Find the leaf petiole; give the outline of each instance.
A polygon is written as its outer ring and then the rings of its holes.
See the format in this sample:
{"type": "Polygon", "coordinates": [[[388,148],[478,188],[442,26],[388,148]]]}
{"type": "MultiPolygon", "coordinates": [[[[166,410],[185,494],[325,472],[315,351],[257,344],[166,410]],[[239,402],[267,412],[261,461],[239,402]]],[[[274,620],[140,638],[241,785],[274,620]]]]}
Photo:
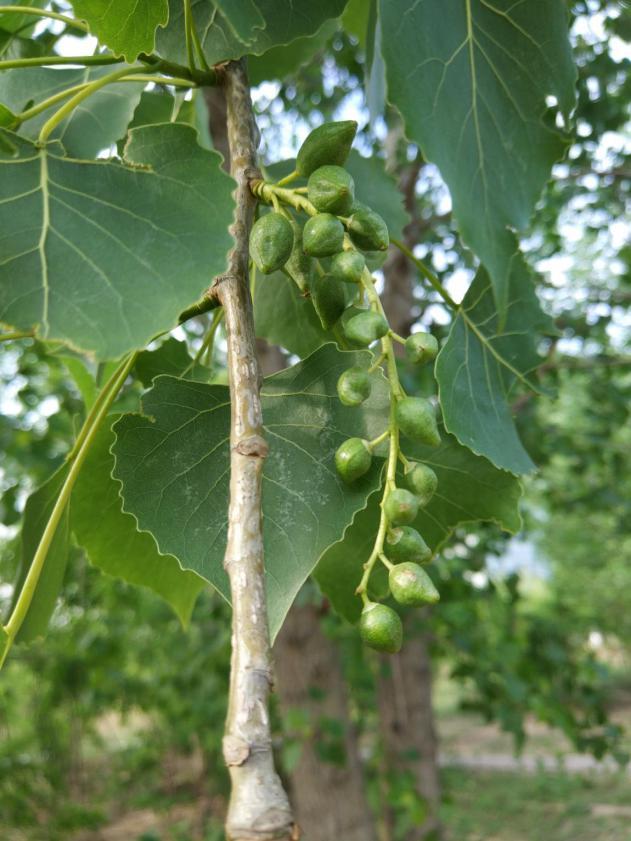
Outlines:
{"type": "Polygon", "coordinates": [[[395,238],[390,238],[390,242],[412,261],[419,271],[430,283],[448,305],[451,309],[458,310],[459,306],[448,293],[434,272],[403,243],[395,238]]]}
{"type": "Polygon", "coordinates": [[[193,31],[191,4],[190,0],[183,0],[184,20],[185,36],[187,60],[189,68],[192,72],[196,71],[194,50],[193,31]]]}
{"type": "Polygon", "coordinates": [[[81,442],[78,448],[74,447],[73,460],[34,555],[27,575],[10,617],[3,629],[6,636],[0,656],[0,669],[27,614],[36,590],[38,582],[59,523],[70,498],[74,485],[101,423],[132,368],[137,356],[136,351],[124,359],[102,390],[84,424],[77,440],[81,442]]]}
{"type": "Polygon", "coordinates": [[[87,24],[82,21],[72,18],[64,14],[49,10],[43,10],[29,7],[19,6],[1,6],[1,14],[12,13],[23,15],[31,15],[44,18],[61,21],[69,25],[86,33],[89,33],[89,28],[87,24]]]}
{"type": "Polygon", "coordinates": [[[119,80],[125,76],[130,76],[144,73],[147,68],[143,65],[129,68],[122,68],[107,75],[88,84],[74,95],[45,122],[40,131],[38,141],[39,145],[44,145],[52,132],[64,119],[70,115],[76,106],[100,89],[111,83],[119,80]]]}
{"type": "MultiPolygon", "coordinates": [[[[85,82],[66,89],[48,98],[17,115],[18,120],[14,127],[16,127],[38,115],[54,105],[83,90],[92,83],[85,82]]],[[[190,88],[195,87],[195,83],[189,80],[173,78],[166,78],[156,75],[146,74],[138,74],[138,75],[127,77],[123,77],[117,80],[118,83],[126,82],[147,83],[151,82],[158,84],[178,86],[190,88]]]]}
{"type": "Polygon", "coordinates": [[[95,54],[97,55],[77,56],[67,56],[55,55],[5,60],[0,62],[0,71],[10,69],[25,67],[50,66],[59,65],[95,65],[100,66],[114,64],[121,64],[124,60],[113,55],[95,54]]]}
{"type": "Polygon", "coordinates": [[[34,337],[34,331],[12,331],[0,335],[0,342],[10,341],[17,340],[25,338],[30,338],[34,337]]]}

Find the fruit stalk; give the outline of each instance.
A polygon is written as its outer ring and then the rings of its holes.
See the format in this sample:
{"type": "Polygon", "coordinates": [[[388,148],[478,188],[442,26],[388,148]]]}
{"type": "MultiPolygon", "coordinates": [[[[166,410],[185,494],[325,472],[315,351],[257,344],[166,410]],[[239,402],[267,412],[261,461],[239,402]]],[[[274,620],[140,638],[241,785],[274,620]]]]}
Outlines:
{"type": "MultiPolygon", "coordinates": [[[[367,593],[368,584],[373,568],[379,559],[387,566],[391,566],[384,554],[384,544],[388,523],[384,508],[387,496],[396,487],[396,470],[399,457],[399,433],[396,418],[396,396],[401,394],[401,390],[391,336],[387,334],[381,338],[381,355],[386,363],[391,392],[391,399],[389,423],[389,450],[386,471],[386,478],[383,496],[381,502],[381,510],[380,521],[377,535],[373,549],[369,558],[365,564],[362,578],[355,592],[360,595],[364,604],[369,601],[367,593]]],[[[372,276],[366,268],[362,276],[362,284],[366,292],[371,305],[383,316],[384,313],[382,305],[373,283],[372,276]]]]}
{"type": "Polygon", "coordinates": [[[292,839],[293,821],[288,799],[274,767],[268,707],[268,699],[272,683],[271,656],[264,582],[261,488],[263,466],[268,447],[263,434],[252,308],[248,280],[248,241],[256,202],[247,184],[256,174],[256,152],[258,132],[254,119],[244,61],[225,66],[223,81],[227,103],[227,119],[232,175],[237,180],[235,217],[231,229],[235,244],[229,255],[227,273],[216,280],[213,292],[224,308],[228,347],[228,364],[231,398],[231,468],[228,536],[224,565],[230,581],[233,612],[232,629],[232,652],[228,710],[223,745],[224,758],[230,772],[232,788],[226,824],[226,837],[232,841],[292,839]]]}

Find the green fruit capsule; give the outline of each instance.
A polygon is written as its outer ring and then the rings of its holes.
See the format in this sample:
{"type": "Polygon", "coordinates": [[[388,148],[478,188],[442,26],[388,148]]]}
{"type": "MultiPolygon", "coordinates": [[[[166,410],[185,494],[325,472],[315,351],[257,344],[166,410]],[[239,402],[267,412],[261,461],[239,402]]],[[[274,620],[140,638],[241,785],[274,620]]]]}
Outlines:
{"type": "Polygon", "coordinates": [[[436,339],[432,334],[425,332],[418,332],[408,337],[405,342],[405,349],[406,355],[409,361],[416,364],[422,363],[434,360],[438,352],[438,343],[436,339]]]}
{"type": "Polygon", "coordinates": [[[333,214],[346,216],[351,210],[354,200],[354,182],[352,177],[343,167],[332,165],[326,165],[317,169],[308,178],[308,200],[321,212],[328,212],[333,214]]]}
{"type": "Polygon", "coordinates": [[[372,454],[366,440],[355,437],[348,439],[340,445],[335,455],[335,462],[338,473],[345,482],[352,483],[366,473],[370,468],[372,461],[372,454]]]}
{"type": "Polygon", "coordinates": [[[310,257],[326,257],[335,254],[341,250],[343,245],[344,231],[342,223],[334,216],[328,213],[319,213],[307,221],[303,230],[303,250],[310,257]]]}
{"type": "Polygon", "coordinates": [[[366,347],[385,335],[389,329],[389,325],[383,316],[373,311],[364,311],[354,316],[348,320],[344,326],[344,333],[347,339],[354,344],[359,346],[366,347]]]}
{"type": "Polygon", "coordinates": [[[369,209],[359,208],[353,212],[348,221],[348,231],[354,243],[365,251],[386,251],[389,245],[389,233],[385,222],[380,215],[369,209]]]}
{"type": "Polygon", "coordinates": [[[418,531],[409,526],[403,526],[391,530],[387,535],[385,545],[386,553],[389,559],[396,563],[409,562],[423,563],[429,560],[431,556],[431,550],[427,545],[418,531]]]}
{"type": "Polygon", "coordinates": [[[328,275],[322,276],[315,274],[311,281],[311,299],[317,314],[324,329],[329,330],[337,323],[347,305],[343,287],[337,283],[328,275]]]}
{"type": "Polygon", "coordinates": [[[402,621],[396,612],[390,607],[378,603],[370,602],[363,607],[359,625],[361,639],[368,646],[379,651],[390,653],[396,653],[401,649],[403,637],[402,621]]]}
{"type": "Polygon", "coordinates": [[[414,521],[418,513],[419,506],[416,496],[408,490],[396,488],[387,495],[384,506],[385,515],[389,524],[394,526],[407,525],[414,521]]]}
{"type": "Polygon", "coordinates": [[[357,130],[357,123],[353,121],[339,121],[324,124],[313,130],[307,137],[298,151],[296,162],[296,171],[302,176],[307,177],[320,167],[327,164],[342,166],[346,161],[357,130]]]}
{"type": "Polygon", "coordinates": [[[258,268],[265,274],[269,274],[283,266],[291,255],[294,242],[294,232],[291,224],[286,217],[278,213],[272,212],[265,215],[256,221],[251,230],[249,244],[251,257],[258,268]]]}
{"type": "Polygon", "coordinates": [[[337,383],[337,391],[340,401],[347,406],[357,406],[364,402],[370,396],[371,390],[371,380],[366,370],[354,367],[343,372],[340,376],[337,383]]]}
{"type": "Polygon", "coordinates": [[[419,566],[415,563],[405,562],[392,567],[389,572],[389,584],[392,595],[399,604],[410,606],[418,606],[435,603],[439,600],[440,596],[429,575],[419,566]]]}
{"type": "Polygon", "coordinates": [[[366,261],[363,255],[358,252],[353,250],[340,252],[333,257],[330,267],[330,272],[333,278],[341,282],[350,283],[356,283],[360,282],[362,274],[366,266],[366,261]]]}
{"type": "Polygon", "coordinates": [[[310,283],[312,264],[311,259],[304,253],[302,245],[302,228],[293,218],[290,223],[292,227],[294,235],[293,247],[290,255],[284,266],[285,270],[303,293],[310,288],[310,283]]]}
{"type": "Polygon", "coordinates": [[[423,398],[406,397],[398,402],[396,410],[396,417],[400,430],[410,438],[430,446],[439,446],[440,440],[434,409],[429,401],[423,398]]]}
{"type": "Polygon", "coordinates": [[[420,507],[424,507],[430,501],[438,486],[438,479],[434,471],[425,464],[417,463],[412,468],[406,475],[406,481],[410,489],[416,496],[420,507]]]}

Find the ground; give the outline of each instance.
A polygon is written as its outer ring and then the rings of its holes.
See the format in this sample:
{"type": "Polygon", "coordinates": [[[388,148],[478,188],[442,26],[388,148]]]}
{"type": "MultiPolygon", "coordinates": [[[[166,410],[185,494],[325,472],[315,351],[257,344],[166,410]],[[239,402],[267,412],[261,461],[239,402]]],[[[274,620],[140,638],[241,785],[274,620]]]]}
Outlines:
{"type": "MultiPolygon", "coordinates": [[[[591,758],[575,754],[560,734],[532,721],[528,725],[529,738],[521,756],[515,757],[511,737],[472,714],[463,714],[437,700],[437,719],[441,748],[440,758],[444,791],[443,817],[449,841],[631,841],[631,768],[620,769],[613,763],[598,763],[591,758]]],[[[204,841],[222,841],[221,814],[225,804],[204,799],[203,793],[206,773],[198,759],[172,754],[160,755],[157,764],[149,765],[140,760],[132,769],[123,749],[135,739],[147,741],[146,722],[130,717],[125,727],[114,716],[103,719],[102,738],[113,749],[106,767],[102,749],[90,756],[86,753],[69,823],[52,828],[49,809],[59,813],[59,804],[40,804],[41,826],[2,827],[2,841],[204,841]],[[93,789],[96,780],[103,787],[99,798],[93,789]]],[[[631,731],[631,703],[627,702],[615,710],[613,717],[631,731]]]]}

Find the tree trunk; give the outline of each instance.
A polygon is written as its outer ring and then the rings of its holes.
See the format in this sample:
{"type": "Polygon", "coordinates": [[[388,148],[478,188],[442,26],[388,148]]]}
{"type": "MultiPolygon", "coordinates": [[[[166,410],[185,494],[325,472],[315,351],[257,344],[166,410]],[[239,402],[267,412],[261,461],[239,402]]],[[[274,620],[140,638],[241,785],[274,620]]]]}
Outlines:
{"type": "MultiPolygon", "coordinates": [[[[381,666],[378,684],[378,699],[381,730],[388,768],[393,773],[410,773],[418,794],[423,799],[426,809],[426,817],[422,824],[410,830],[406,836],[406,841],[420,841],[424,839],[438,839],[443,836],[438,816],[438,809],[440,802],[440,784],[437,760],[437,741],[433,715],[431,684],[431,659],[429,653],[429,634],[417,631],[406,634],[406,642],[399,654],[381,658],[381,666]]],[[[393,815],[388,822],[393,825],[393,815]]]]}
{"type": "Polygon", "coordinates": [[[305,841],[373,841],[376,837],[374,820],[367,803],[356,731],[350,721],[347,690],[336,645],[326,637],[321,629],[317,606],[294,604],[275,644],[276,675],[282,713],[286,719],[291,710],[298,709],[307,713],[309,737],[303,739],[301,753],[296,766],[291,772],[291,795],[298,823],[304,833],[305,841]],[[333,750],[336,761],[323,759],[320,754],[326,744],[333,750]]]}
{"type": "MultiPolygon", "coordinates": [[[[438,816],[440,801],[440,781],[437,757],[437,740],[433,713],[431,683],[431,660],[429,650],[429,634],[411,628],[402,651],[393,657],[383,658],[378,687],[381,732],[389,769],[394,773],[411,772],[418,795],[426,802],[427,820],[407,834],[406,841],[417,841],[442,838],[442,830],[438,816]]],[[[405,256],[392,247],[384,268],[385,283],[382,301],[392,329],[402,336],[408,336],[413,323],[417,320],[418,312],[413,293],[414,277],[411,265],[405,256]]],[[[416,226],[415,213],[415,187],[420,167],[414,163],[401,176],[401,187],[406,207],[412,218],[412,222],[404,233],[404,240],[411,249],[416,226]]],[[[389,815],[389,822],[392,835],[393,815],[389,815]]]]}

